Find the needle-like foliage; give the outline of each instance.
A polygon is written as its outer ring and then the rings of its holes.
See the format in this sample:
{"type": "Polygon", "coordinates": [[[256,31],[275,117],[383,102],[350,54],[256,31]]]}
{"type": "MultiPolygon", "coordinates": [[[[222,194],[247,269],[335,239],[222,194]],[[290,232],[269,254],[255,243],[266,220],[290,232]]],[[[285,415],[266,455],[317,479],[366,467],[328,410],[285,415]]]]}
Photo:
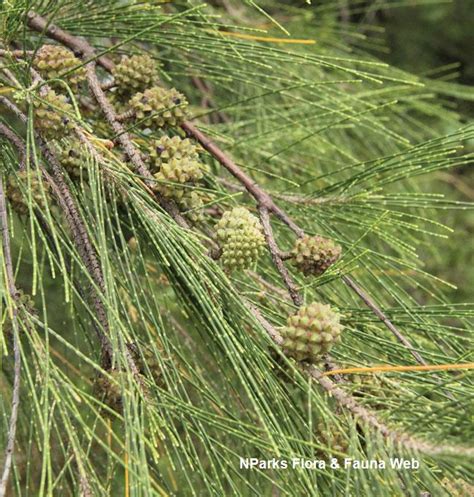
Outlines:
{"type": "Polygon", "coordinates": [[[339,2],[211,1],[206,5],[192,0],[167,2],[10,0],[3,2],[0,13],[0,132],[1,308],[0,447],[12,447],[1,461],[0,496],[304,496],[374,496],[469,495],[474,434],[471,370],[329,375],[330,369],[381,365],[471,364],[473,306],[451,303],[445,293],[453,284],[427,269],[427,260],[442,260],[440,242],[457,234],[443,222],[447,210],[469,210],[473,206],[437,192],[434,176],[471,163],[474,128],[452,103],[474,98],[468,89],[458,84],[415,76],[382,62],[369,53],[372,38],[340,16],[361,12],[366,2],[339,2]],[[343,327],[339,342],[312,364],[286,356],[280,331],[301,305],[319,301],[343,327]],[[339,251],[322,274],[303,274],[292,261],[292,248],[302,235],[326,237],[339,251]],[[51,79],[34,60],[43,45],[61,46],[72,51],[63,73],[51,79]],[[218,223],[225,212],[246,212],[257,249],[249,257],[248,225],[233,220],[219,238],[218,223]],[[348,460],[385,460],[384,470],[345,469],[348,460]],[[243,467],[245,458],[288,461],[289,468],[243,467]],[[389,463],[393,457],[419,460],[419,467],[398,469],[389,463]],[[224,237],[238,272],[221,262],[224,237]],[[337,461],[340,467],[304,468],[304,461],[337,461]],[[113,71],[126,59],[125,73],[115,80],[113,71]]]}

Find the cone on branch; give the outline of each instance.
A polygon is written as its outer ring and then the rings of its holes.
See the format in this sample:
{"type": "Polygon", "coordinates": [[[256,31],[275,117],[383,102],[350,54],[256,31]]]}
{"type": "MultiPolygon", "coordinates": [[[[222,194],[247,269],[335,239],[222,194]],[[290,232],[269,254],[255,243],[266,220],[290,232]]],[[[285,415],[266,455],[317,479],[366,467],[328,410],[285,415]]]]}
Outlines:
{"type": "Polygon", "coordinates": [[[192,195],[192,190],[181,187],[192,185],[203,178],[206,167],[200,160],[197,152],[198,148],[188,139],[182,139],[178,136],[172,137],[164,136],[158,140],[155,140],[150,148],[151,151],[150,156],[151,170],[157,182],[155,186],[156,191],[168,198],[173,198],[179,200],[185,208],[195,208],[198,206],[199,198],[197,194],[192,195]]]}
{"type": "Polygon", "coordinates": [[[322,274],[333,264],[338,260],[341,254],[341,247],[332,240],[319,236],[310,236],[306,235],[297,240],[291,253],[293,258],[293,262],[297,269],[302,272],[305,276],[311,275],[318,276],[322,274]]]}
{"type": "Polygon", "coordinates": [[[157,63],[148,54],[143,55],[123,56],[120,63],[115,66],[112,72],[117,88],[118,94],[128,94],[143,91],[157,83],[158,79],[157,63]]]}
{"type": "Polygon", "coordinates": [[[75,91],[81,82],[85,80],[85,71],[81,64],[81,60],[76,57],[73,52],[63,46],[46,44],[41,47],[37,52],[34,59],[33,64],[44,79],[48,81],[48,85],[57,89],[64,90],[64,86],[53,79],[60,79],[67,83],[75,91]]]}
{"type": "Polygon", "coordinates": [[[53,150],[55,151],[57,159],[67,172],[72,179],[78,179],[87,175],[87,161],[88,159],[87,154],[82,144],[78,140],[68,139],[61,141],[54,141],[52,144],[53,150]]]}
{"type": "Polygon", "coordinates": [[[143,93],[139,92],[130,99],[129,105],[134,115],[135,121],[144,127],[148,127],[152,129],[157,129],[165,127],[177,127],[186,119],[186,108],[188,104],[186,97],[175,89],[167,89],[156,86],[144,91],[143,93]]]}
{"type": "Polygon", "coordinates": [[[34,99],[33,103],[34,109],[34,124],[37,131],[46,139],[58,139],[68,135],[72,128],[70,120],[73,113],[73,107],[67,101],[66,96],[57,94],[54,90],[50,89],[42,95],[34,99]]]}
{"type": "Polygon", "coordinates": [[[179,209],[184,215],[192,224],[196,224],[204,220],[204,213],[203,208],[204,202],[202,193],[198,191],[193,191],[187,188],[178,202],[179,209]]]}
{"type": "Polygon", "coordinates": [[[326,354],[334,345],[340,341],[340,337],[343,327],[340,323],[340,315],[328,305],[315,302],[309,305],[301,307],[296,313],[288,318],[286,327],[281,330],[283,341],[282,347],[284,352],[298,361],[306,361],[312,363],[316,363],[320,360],[322,355],[326,354]]]}
{"type": "Polygon", "coordinates": [[[227,271],[231,272],[240,269],[246,269],[255,264],[263,250],[265,243],[263,232],[259,219],[243,207],[236,207],[229,211],[225,212],[217,224],[216,228],[217,232],[217,239],[222,251],[220,259],[223,266],[227,271]]]}

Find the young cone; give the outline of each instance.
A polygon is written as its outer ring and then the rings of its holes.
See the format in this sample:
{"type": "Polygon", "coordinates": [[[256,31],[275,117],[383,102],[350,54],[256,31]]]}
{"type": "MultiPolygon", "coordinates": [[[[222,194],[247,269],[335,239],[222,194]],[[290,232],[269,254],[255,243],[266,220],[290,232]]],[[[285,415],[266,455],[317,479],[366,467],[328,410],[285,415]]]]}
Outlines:
{"type": "Polygon", "coordinates": [[[239,269],[246,269],[252,266],[257,260],[265,244],[265,240],[259,220],[244,207],[236,207],[229,211],[225,212],[217,225],[217,238],[222,250],[221,261],[225,269],[230,272],[239,269]]]}
{"type": "Polygon", "coordinates": [[[43,45],[37,52],[33,63],[35,67],[40,73],[44,79],[48,80],[48,85],[61,89],[65,87],[56,81],[49,81],[60,78],[64,80],[75,90],[80,83],[85,79],[85,70],[81,65],[81,61],[71,51],[64,47],[55,45],[43,45]]]}
{"type": "Polygon", "coordinates": [[[176,127],[180,125],[186,117],[186,108],[188,104],[186,97],[173,88],[170,90],[156,86],[146,90],[142,93],[138,93],[129,100],[129,105],[134,112],[135,118],[142,126],[148,127],[154,129],[165,127],[176,127]]]}
{"type": "Polygon", "coordinates": [[[305,275],[312,275],[317,276],[322,274],[333,264],[339,259],[341,252],[341,247],[335,244],[332,240],[319,236],[310,236],[306,235],[296,241],[295,245],[292,251],[295,267],[305,275]]]}
{"type": "Polygon", "coordinates": [[[87,156],[81,143],[75,140],[65,140],[61,142],[55,141],[52,146],[56,154],[56,157],[72,179],[78,179],[82,176],[87,175],[87,164],[86,166],[87,156]]]}
{"type": "Polygon", "coordinates": [[[71,128],[70,123],[70,117],[73,113],[73,109],[64,96],[58,94],[53,90],[49,90],[43,95],[35,99],[33,103],[35,110],[34,109],[35,121],[34,119],[35,128],[47,139],[58,139],[68,134],[71,128]]]}
{"type": "Polygon", "coordinates": [[[112,73],[114,77],[118,92],[122,94],[142,91],[156,83],[158,79],[157,64],[148,54],[142,55],[134,55],[130,57],[124,56],[114,69],[112,73]]]}
{"type": "Polygon", "coordinates": [[[343,328],[340,322],[340,315],[336,312],[328,305],[316,303],[311,304],[300,308],[297,313],[289,317],[287,321],[287,326],[281,330],[281,334],[284,340],[282,346],[285,353],[289,356],[294,358],[298,361],[305,361],[313,363],[317,363],[323,354],[327,353],[332,348],[334,344],[340,341],[340,335],[343,328]]]}

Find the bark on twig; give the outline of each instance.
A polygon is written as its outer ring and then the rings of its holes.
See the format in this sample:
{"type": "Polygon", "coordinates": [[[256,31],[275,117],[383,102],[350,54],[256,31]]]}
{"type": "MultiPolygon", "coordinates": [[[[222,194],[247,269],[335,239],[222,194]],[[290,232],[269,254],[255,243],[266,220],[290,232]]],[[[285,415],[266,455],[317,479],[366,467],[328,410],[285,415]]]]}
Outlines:
{"type": "Polygon", "coordinates": [[[262,206],[259,210],[261,222],[268,246],[275,266],[280,274],[293,302],[297,306],[303,305],[303,300],[298,291],[297,287],[283,261],[271,227],[269,213],[267,209],[262,206]]]}
{"type": "MultiPolygon", "coordinates": [[[[40,165],[41,173],[63,211],[77,249],[93,280],[102,294],[105,290],[104,280],[97,256],[87,233],[87,229],[80,215],[73,198],[64,179],[61,166],[51,150],[41,137],[37,136],[37,140],[44,156],[51,165],[52,176],[40,165]]],[[[102,329],[97,328],[105,362],[110,362],[112,355],[112,347],[107,335],[109,328],[107,313],[99,295],[92,287],[91,292],[91,299],[102,329]]],[[[14,104],[4,97],[0,97],[0,102],[5,105],[11,110],[26,124],[28,118],[14,104]]]]}
{"type": "Polygon", "coordinates": [[[26,148],[23,142],[12,130],[2,123],[0,123],[0,133],[15,146],[20,155],[19,169],[20,171],[24,170],[26,166],[27,154],[26,148]]]}
{"type": "Polygon", "coordinates": [[[408,349],[417,362],[423,365],[427,364],[421,355],[417,352],[406,338],[393,324],[382,310],[378,307],[364,290],[351,278],[345,275],[341,278],[363,301],[394,335],[398,340],[401,343],[408,349]]]}

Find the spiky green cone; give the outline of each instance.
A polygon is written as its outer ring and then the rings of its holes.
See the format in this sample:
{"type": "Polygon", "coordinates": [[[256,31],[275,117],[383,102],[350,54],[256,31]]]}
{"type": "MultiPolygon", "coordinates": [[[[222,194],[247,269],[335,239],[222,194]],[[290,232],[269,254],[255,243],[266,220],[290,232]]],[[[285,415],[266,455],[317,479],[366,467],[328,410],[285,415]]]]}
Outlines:
{"type": "Polygon", "coordinates": [[[217,238],[222,251],[222,254],[220,259],[223,266],[229,272],[240,269],[246,269],[252,266],[258,259],[265,245],[265,240],[262,228],[258,218],[253,215],[244,207],[236,207],[229,211],[225,212],[217,224],[217,238]]]}
{"type": "Polygon", "coordinates": [[[113,380],[104,375],[97,376],[94,386],[94,389],[96,394],[102,402],[112,409],[118,412],[122,411],[123,406],[122,389],[121,390],[122,381],[126,381],[126,373],[119,370],[111,370],[107,372],[113,379],[113,380]]]}
{"type": "Polygon", "coordinates": [[[176,127],[180,125],[186,117],[186,108],[188,104],[186,97],[173,88],[169,90],[161,87],[155,86],[133,96],[129,102],[129,105],[134,112],[135,118],[142,126],[155,129],[165,127],[176,127]]]}
{"type": "Polygon", "coordinates": [[[334,344],[340,341],[340,335],[343,327],[340,323],[340,315],[336,312],[328,305],[318,303],[314,303],[300,308],[297,313],[289,317],[287,321],[287,326],[280,331],[283,338],[283,349],[287,355],[294,358],[298,361],[304,361],[316,363],[320,360],[322,355],[326,353],[332,348],[334,344]]]}
{"type": "Polygon", "coordinates": [[[56,141],[51,144],[58,160],[72,179],[78,179],[87,177],[87,153],[84,149],[83,145],[77,140],[66,139],[60,142],[56,141]]]}
{"type": "MultiPolygon", "coordinates": [[[[178,136],[168,137],[170,136],[164,136],[157,140],[153,140],[148,150],[150,159],[151,171],[153,173],[158,171],[163,163],[166,163],[173,159],[181,159],[185,158],[199,162],[199,155],[200,147],[196,145],[188,138],[183,139],[178,136]]],[[[204,171],[206,166],[203,164],[198,167],[204,171]]]]}
{"type": "MultiPolygon", "coordinates": [[[[349,446],[348,440],[344,435],[337,427],[333,426],[328,426],[327,424],[320,422],[317,426],[318,439],[320,444],[327,447],[331,449],[330,455],[337,456],[331,452],[338,452],[343,454],[347,454],[349,446]]],[[[321,451],[320,456],[323,457],[329,453],[321,451]]]]}
{"type": "Polygon", "coordinates": [[[144,55],[123,56],[120,63],[115,66],[113,73],[118,92],[121,94],[129,94],[141,91],[156,84],[158,80],[157,64],[150,56],[144,55]]]}
{"type": "Polygon", "coordinates": [[[25,215],[29,213],[29,197],[31,194],[31,203],[32,207],[36,207],[43,212],[46,206],[44,197],[47,193],[47,185],[38,178],[38,172],[33,170],[25,170],[17,173],[17,175],[11,175],[8,179],[6,193],[13,209],[20,215],[25,215]]]}
{"type": "Polygon", "coordinates": [[[181,201],[185,195],[185,189],[179,185],[191,184],[197,181],[203,177],[202,171],[198,162],[185,158],[179,159],[172,159],[168,162],[163,164],[158,172],[154,174],[156,180],[155,189],[163,195],[169,198],[174,198],[181,201]]]}
{"type": "Polygon", "coordinates": [[[341,252],[341,247],[332,240],[319,236],[310,236],[307,235],[297,240],[292,251],[294,265],[305,275],[321,275],[333,264],[339,259],[341,252]]]}
{"type": "Polygon", "coordinates": [[[204,215],[203,206],[204,202],[203,197],[199,192],[186,189],[183,195],[178,203],[180,210],[184,215],[192,224],[196,224],[204,220],[204,215]]]}
{"type": "Polygon", "coordinates": [[[74,110],[63,95],[59,95],[53,90],[48,90],[45,94],[35,99],[33,103],[34,107],[34,114],[35,118],[34,123],[36,129],[45,139],[57,139],[68,135],[72,127],[70,120],[74,110]]]}
{"type": "MultiPolygon", "coordinates": [[[[17,289],[16,300],[18,315],[22,316],[27,315],[32,316],[37,316],[38,314],[35,308],[35,304],[33,298],[29,294],[25,292],[21,289],[17,289]]],[[[7,314],[6,319],[3,325],[3,331],[8,340],[11,340],[13,337],[13,324],[9,314],[7,314]]],[[[18,328],[21,330],[21,327],[18,328]]]]}
{"type": "Polygon", "coordinates": [[[192,184],[200,180],[203,176],[205,169],[205,165],[199,160],[198,149],[189,139],[182,139],[177,136],[173,137],[164,136],[158,140],[155,140],[150,148],[150,154],[151,170],[157,180],[156,190],[165,196],[179,200],[185,208],[194,208],[198,206],[198,195],[192,195],[188,190],[179,185],[192,184]]]}
{"type": "MultiPolygon", "coordinates": [[[[74,91],[78,86],[85,78],[85,71],[84,67],[80,67],[81,61],[71,51],[64,47],[55,45],[43,45],[37,52],[34,59],[33,64],[43,78],[47,80],[60,79],[64,80],[71,86],[74,91]],[[76,67],[72,73],[67,73],[76,67]]],[[[49,81],[49,85],[60,89],[62,85],[54,81],[49,81]]]]}

